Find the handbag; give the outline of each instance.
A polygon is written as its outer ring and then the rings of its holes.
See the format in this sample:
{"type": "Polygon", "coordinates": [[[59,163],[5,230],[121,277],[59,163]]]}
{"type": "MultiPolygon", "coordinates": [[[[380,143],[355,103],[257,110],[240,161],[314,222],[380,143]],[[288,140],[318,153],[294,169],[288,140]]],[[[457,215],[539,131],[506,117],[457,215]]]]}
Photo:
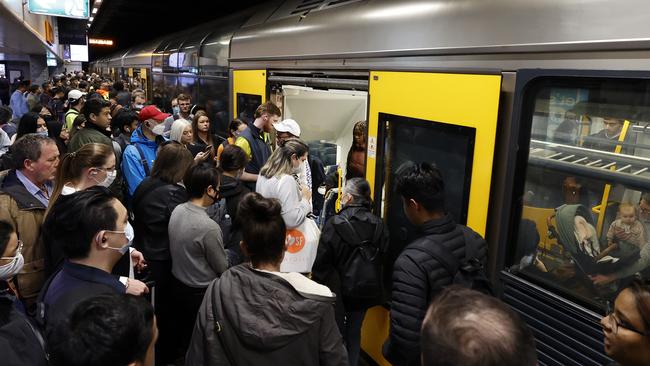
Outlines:
{"type": "Polygon", "coordinates": [[[320,236],[320,231],[317,225],[313,219],[306,217],[302,224],[295,228],[287,230],[285,239],[286,249],[284,257],[280,267],[280,272],[291,272],[310,273],[317,254],[317,249],[320,236]]]}

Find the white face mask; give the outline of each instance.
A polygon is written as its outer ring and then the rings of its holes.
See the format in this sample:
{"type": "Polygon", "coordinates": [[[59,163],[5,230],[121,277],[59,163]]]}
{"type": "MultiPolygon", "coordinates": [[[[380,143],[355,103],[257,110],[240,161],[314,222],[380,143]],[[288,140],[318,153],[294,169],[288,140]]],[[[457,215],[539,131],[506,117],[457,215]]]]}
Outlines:
{"type": "Polygon", "coordinates": [[[158,124],[152,128],[152,133],[154,133],[156,135],[163,135],[165,128],[165,127],[164,123],[159,123],[161,124],[158,124]]]}
{"type": "Polygon", "coordinates": [[[43,137],[47,137],[49,136],[48,131],[46,128],[45,130],[41,130],[36,132],[36,134],[43,137]]]}
{"type": "Polygon", "coordinates": [[[15,256],[13,257],[1,257],[0,259],[11,260],[11,262],[7,264],[0,266],[0,280],[8,280],[12,278],[19,273],[22,269],[24,265],[24,258],[22,254],[22,243],[20,243],[15,256]]]}
{"type": "Polygon", "coordinates": [[[129,249],[132,244],[134,237],[134,230],[132,226],[131,226],[129,222],[127,222],[126,226],[124,231],[118,231],[104,230],[107,232],[117,233],[120,234],[124,234],[126,238],[129,241],[123,247],[119,248],[115,248],[108,246],[106,248],[115,250],[119,251],[122,255],[126,254],[129,250],[129,249]]]}
{"type": "Polygon", "coordinates": [[[109,187],[114,181],[117,175],[117,171],[115,170],[111,170],[113,171],[107,171],[106,177],[103,181],[99,183],[99,185],[105,187],[109,187]]]}

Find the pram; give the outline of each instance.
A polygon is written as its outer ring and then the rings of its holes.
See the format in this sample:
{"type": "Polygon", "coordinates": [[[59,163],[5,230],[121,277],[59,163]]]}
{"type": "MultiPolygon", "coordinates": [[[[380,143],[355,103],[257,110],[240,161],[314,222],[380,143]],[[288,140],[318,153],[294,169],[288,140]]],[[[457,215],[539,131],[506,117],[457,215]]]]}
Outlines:
{"type": "Polygon", "coordinates": [[[578,203],[573,205],[563,205],[555,209],[555,214],[548,218],[549,234],[555,237],[560,245],[569,255],[578,270],[585,276],[611,273],[631,264],[638,259],[639,253],[629,253],[620,257],[616,252],[599,259],[602,248],[595,228],[593,219],[588,209],[578,203]]]}

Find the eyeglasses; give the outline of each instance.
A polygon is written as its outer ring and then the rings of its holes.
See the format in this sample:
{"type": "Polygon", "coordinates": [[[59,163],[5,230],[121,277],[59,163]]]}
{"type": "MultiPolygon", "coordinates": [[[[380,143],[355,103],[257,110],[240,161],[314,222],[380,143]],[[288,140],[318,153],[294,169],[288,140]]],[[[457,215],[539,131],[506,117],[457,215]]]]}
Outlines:
{"type": "MultiPolygon", "coordinates": [[[[637,329],[633,326],[628,323],[617,318],[615,314],[613,309],[608,309],[607,315],[609,318],[610,324],[612,329],[612,333],[616,335],[620,327],[627,330],[638,334],[644,337],[650,335],[648,332],[643,332],[637,329]]],[[[608,308],[612,305],[608,304],[608,308]]]]}

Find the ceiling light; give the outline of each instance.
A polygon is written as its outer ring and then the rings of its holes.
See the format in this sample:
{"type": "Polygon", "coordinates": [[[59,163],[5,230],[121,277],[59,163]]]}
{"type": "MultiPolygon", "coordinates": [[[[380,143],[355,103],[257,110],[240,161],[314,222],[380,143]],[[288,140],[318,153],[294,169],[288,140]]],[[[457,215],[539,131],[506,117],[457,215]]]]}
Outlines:
{"type": "Polygon", "coordinates": [[[95,6],[92,10],[92,14],[96,14],[98,10],[97,6],[96,8],[95,6]]]}
{"type": "Polygon", "coordinates": [[[89,19],[89,22],[93,22],[94,18],[92,15],[89,19]]]}

